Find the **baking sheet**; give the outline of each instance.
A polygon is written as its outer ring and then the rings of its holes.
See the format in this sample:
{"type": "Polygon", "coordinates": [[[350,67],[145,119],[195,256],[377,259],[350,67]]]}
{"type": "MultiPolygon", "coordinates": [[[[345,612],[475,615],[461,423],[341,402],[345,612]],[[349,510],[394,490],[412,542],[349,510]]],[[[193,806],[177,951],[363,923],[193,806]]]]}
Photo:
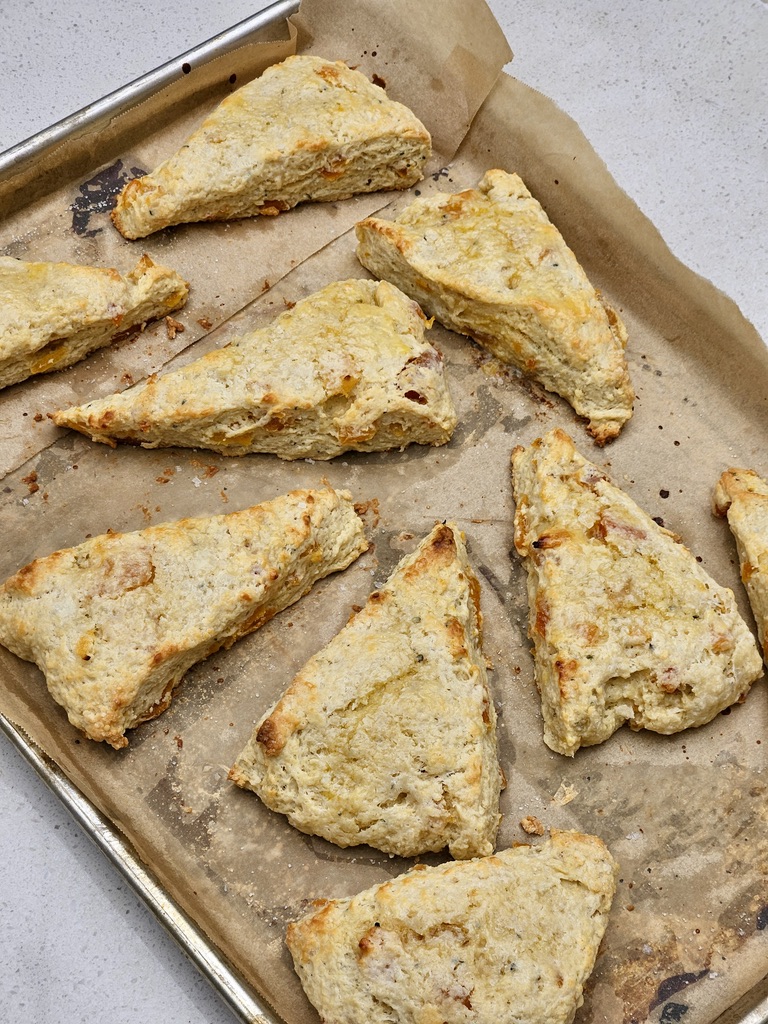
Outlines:
{"type": "Polygon", "coordinates": [[[83,795],[52,760],[0,714],[0,729],[31,767],[35,770],[100,850],[112,863],[236,1015],[248,1024],[276,1024],[276,1018],[260,1005],[252,990],[191,919],[158,882],[151,870],[140,862],[128,840],[83,795]]]}
{"type": "MultiPolygon", "coordinates": [[[[611,303],[620,308],[630,330],[629,363],[639,398],[635,418],[612,447],[597,451],[567,406],[498,365],[470,343],[435,326],[431,338],[444,352],[461,422],[452,442],[444,448],[286,464],[262,455],[234,461],[203,452],[108,450],[69,433],[46,434],[46,410],[107,391],[164,363],[176,353],[162,330],[62,374],[21,385],[0,396],[7,427],[26,420],[0,451],[8,469],[0,524],[13,543],[0,568],[3,577],[34,557],[109,528],[128,529],[190,513],[227,511],[324,478],[369,503],[373,551],[252,636],[189,673],[169,712],[136,731],[126,752],[107,751],[78,737],[50,702],[39,672],[2,651],[2,711],[27,730],[134,845],[165,886],[286,1021],[317,1020],[301,993],[282,943],[283,925],[313,897],[348,894],[403,870],[410,864],[363,849],[344,851],[296,832],[252,797],[226,783],[226,771],[256,721],[307,657],[328,640],[437,518],[453,517],[463,526],[481,582],[494,694],[501,713],[500,754],[509,780],[499,847],[525,839],[518,819],[534,813],[548,826],[577,828],[602,835],[622,864],[622,880],[580,1021],[680,1019],[705,1024],[740,997],[765,971],[766,875],[763,684],[758,684],[745,705],[695,733],[666,738],[619,732],[607,743],[566,760],[544,748],[527,640],[523,573],[512,551],[509,451],[558,423],[644,507],[681,535],[717,579],[734,587],[748,616],[726,525],[709,516],[709,495],[720,470],[736,461],[763,471],[766,349],[732,304],[672,259],[655,231],[615,185],[574,124],[544,98],[506,76],[496,84],[454,160],[449,137],[419,192],[472,185],[492,163],[521,173],[611,303]]],[[[186,259],[195,288],[178,346],[185,361],[259,323],[334,277],[366,276],[355,260],[350,224],[390,197],[366,197],[334,208],[306,207],[268,222],[194,226],[167,232],[154,243],[172,266],[186,259]],[[219,300],[218,330],[196,342],[201,310],[215,311],[219,300]],[[262,295],[261,254],[274,261],[262,295]]],[[[299,24],[299,45],[376,68],[397,98],[396,83],[408,83],[408,99],[429,97],[418,111],[439,138],[445,118],[444,74],[466,68],[466,98],[456,106],[459,127],[496,75],[477,76],[478,62],[499,68],[507,57],[482,4],[452,7],[454,42],[440,34],[432,52],[393,56],[409,40],[393,39],[399,27],[430,16],[428,5],[361,5],[305,4],[299,24]],[[404,75],[425,68],[422,90],[404,75]]],[[[73,234],[70,205],[99,168],[96,160],[86,174],[5,224],[0,241],[15,252],[92,253],[94,258],[133,257],[151,243],[125,243],[94,215],[94,236],[73,234]]],[[[163,128],[117,157],[128,167],[163,148],[163,128]]],[[[189,110],[173,120],[170,137],[196,119],[189,110]]],[[[399,195],[390,213],[409,200],[399,195]]]]}

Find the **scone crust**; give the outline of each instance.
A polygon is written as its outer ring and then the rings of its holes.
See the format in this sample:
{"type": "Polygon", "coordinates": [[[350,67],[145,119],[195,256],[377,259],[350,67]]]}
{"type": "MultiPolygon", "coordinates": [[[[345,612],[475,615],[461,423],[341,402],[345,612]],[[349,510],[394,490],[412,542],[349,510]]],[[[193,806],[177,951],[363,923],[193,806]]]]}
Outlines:
{"type": "Polygon", "coordinates": [[[368,547],[362,527],[348,493],[326,490],[300,490],[244,510],[225,515],[178,520],[131,533],[113,533],[95,537],[74,548],[61,550],[26,565],[0,587],[0,642],[18,656],[34,663],[44,672],[50,694],[65,709],[70,722],[91,738],[119,748],[127,744],[126,731],[166,709],[173,689],[190,666],[254,630],[306,593],[319,578],[345,567],[368,547]]]}
{"type": "Polygon", "coordinates": [[[443,369],[442,355],[425,339],[426,320],[418,305],[388,282],[353,279],[330,284],[297,303],[270,324],[176,370],[152,377],[122,393],[54,413],[53,421],[111,445],[122,439],[150,448],[171,445],[206,448],[231,456],[265,451],[286,459],[307,458],[328,459],[347,451],[380,451],[416,443],[438,445],[449,441],[457,420],[443,369]]]}
{"type": "Polygon", "coordinates": [[[489,691],[481,645],[480,590],[457,525],[439,523],[412,554],[402,560],[386,583],[323,650],[306,664],[277,703],[262,718],[229,774],[234,782],[257,793],[268,807],[287,815],[293,826],[344,847],[365,843],[401,857],[448,848],[456,859],[491,854],[500,818],[498,807],[501,777],[496,748],[496,715],[489,691]]]}
{"type": "Polygon", "coordinates": [[[344,200],[357,193],[409,187],[422,177],[422,168],[432,150],[429,132],[407,107],[388,98],[385,91],[342,62],[332,62],[313,55],[296,55],[266,69],[262,75],[225,98],[178,151],[148,175],[130,181],[120,194],[111,219],[125,238],[140,238],[174,224],[278,214],[304,201],[344,200]]]}
{"type": "Polygon", "coordinates": [[[736,542],[740,565],[741,578],[746,590],[754,616],[764,660],[768,661],[768,649],[766,643],[768,630],[768,483],[753,470],[740,468],[731,468],[722,474],[715,489],[713,507],[717,515],[726,517],[736,542]]]}
{"type": "Polygon", "coordinates": [[[34,375],[68,367],[138,325],[164,316],[186,303],[188,284],[173,270],[156,264],[145,254],[132,271],[123,276],[117,270],[61,263],[26,262],[0,255],[0,387],[7,387],[34,375]]]}
{"type": "Polygon", "coordinates": [[[588,430],[600,445],[616,436],[632,414],[634,395],[625,358],[626,330],[618,314],[603,301],[559,233],[518,175],[492,168],[474,190],[420,197],[391,222],[373,216],[357,224],[358,258],[376,276],[393,282],[448,328],[473,338],[503,361],[513,365],[565,399],[589,422],[588,430]]]}
{"type": "Polygon", "coordinates": [[[535,679],[541,695],[545,742],[554,750],[570,756],[581,746],[601,743],[624,723],[667,735],[709,722],[726,707],[743,698],[763,669],[754,638],[739,614],[732,591],[717,584],[677,539],[657,524],[595,466],[582,457],[565,431],[555,430],[524,448],[515,449],[512,459],[515,503],[515,545],[528,570],[529,633],[534,645],[535,679]]]}
{"type": "Polygon", "coordinates": [[[503,1021],[524,1021],[528,1024],[570,1024],[583,999],[583,987],[592,970],[614,893],[617,865],[598,837],[554,831],[550,840],[537,847],[520,846],[480,860],[418,868],[348,899],[319,901],[308,915],[288,927],[287,942],[304,990],[326,1024],[463,1024],[498,1024],[503,1021]]]}

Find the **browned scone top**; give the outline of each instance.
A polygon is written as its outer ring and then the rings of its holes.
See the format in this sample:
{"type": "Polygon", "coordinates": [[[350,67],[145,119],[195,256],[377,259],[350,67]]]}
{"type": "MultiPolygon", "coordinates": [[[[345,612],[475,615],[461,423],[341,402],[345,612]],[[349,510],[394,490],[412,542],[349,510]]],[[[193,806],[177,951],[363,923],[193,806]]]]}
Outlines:
{"type": "Polygon", "coordinates": [[[616,436],[632,415],[634,395],[625,357],[626,331],[618,314],[603,301],[560,234],[518,175],[494,169],[487,171],[477,187],[454,194],[440,193],[417,198],[391,222],[372,216],[357,224],[358,258],[375,276],[393,282],[448,328],[473,338],[503,361],[513,365],[567,400],[579,415],[587,418],[589,432],[600,445],[616,436]]]}
{"type": "Polygon", "coordinates": [[[432,150],[429,132],[406,106],[389,99],[383,89],[340,61],[332,62],[313,55],[296,55],[267,68],[261,76],[226,97],[177,152],[148,174],[129,182],[121,192],[111,218],[125,238],[139,238],[175,224],[278,214],[304,201],[342,200],[362,192],[406,188],[422,178],[422,168],[432,150]]]}
{"type": "Polygon", "coordinates": [[[583,986],[592,971],[613,898],[618,867],[600,838],[577,833],[553,831],[551,839],[537,846],[518,846],[485,858],[430,867],[419,865],[409,872],[347,899],[317,900],[308,914],[288,927],[286,939],[304,990],[325,1024],[420,1024],[463,1021],[484,1024],[518,1021],[528,1024],[569,1024],[583,1001],[583,986]]]}
{"type": "Polygon", "coordinates": [[[54,413],[54,423],[79,430],[93,439],[113,445],[122,439],[150,448],[170,445],[211,449],[229,456],[265,451],[286,459],[328,459],[347,451],[382,451],[415,443],[439,445],[451,439],[457,416],[447,386],[441,354],[425,339],[426,319],[417,304],[389,283],[354,279],[334,282],[296,303],[268,325],[177,369],[152,377],[124,392],[54,413]]]}
{"type": "Polygon", "coordinates": [[[541,695],[545,742],[555,751],[572,756],[580,746],[601,743],[627,721],[631,728],[670,734],[709,722],[728,705],[745,698],[753,681],[763,673],[754,638],[739,614],[732,591],[717,584],[676,537],[654,521],[577,450],[568,434],[557,428],[525,448],[517,447],[512,457],[515,516],[515,545],[528,571],[529,633],[534,645],[535,678],[541,695]]]}
{"type": "Polygon", "coordinates": [[[69,366],[133,328],[166,315],[185,304],[189,285],[173,270],[156,264],[145,254],[130,273],[122,275],[115,269],[60,263],[28,262],[0,255],[0,388],[20,382],[31,376],[69,366]]]}
{"type": "Polygon", "coordinates": [[[765,645],[768,631],[768,483],[753,470],[732,468],[722,474],[715,489],[713,500],[713,508],[716,514],[727,518],[728,524],[735,538],[740,564],[741,579],[745,587],[755,619],[764,659],[768,660],[768,650],[765,645]]]}
{"type": "Polygon", "coordinates": [[[234,782],[257,793],[267,806],[286,815],[295,827],[345,847],[365,843],[401,857],[449,848],[454,857],[465,858],[492,853],[500,818],[498,806],[501,778],[496,749],[496,717],[488,686],[482,649],[478,583],[467,557],[462,534],[454,524],[438,524],[413,553],[400,562],[388,580],[325,648],[305,665],[276,704],[262,718],[229,774],[234,782]]]}
{"type": "Polygon", "coordinates": [[[172,691],[189,667],[257,628],[305,594],[317,580],[350,564],[368,545],[349,494],[328,489],[300,490],[228,515],[184,519],[129,533],[109,533],[38,559],[18,571],[0,587],[0,642],[21,658],[39,665],[53,698],[64,707],[70,722],[92,739],[120,748],[128,744],[125,731],[162,712],[170,703],[172,691]]]}

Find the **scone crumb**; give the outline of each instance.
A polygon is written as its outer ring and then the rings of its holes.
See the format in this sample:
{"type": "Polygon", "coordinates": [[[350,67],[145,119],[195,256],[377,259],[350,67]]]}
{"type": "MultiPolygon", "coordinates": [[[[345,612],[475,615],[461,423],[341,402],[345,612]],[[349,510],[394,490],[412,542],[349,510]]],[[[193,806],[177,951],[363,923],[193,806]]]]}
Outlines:
{"type": "Polygon", "coordinates": [[[213,325],[211,320],[206,317],[202,317],[197,319],[197,324],[205,330],[210,330],[213,325]]]}
{"type": "Polygon", "coordinates": [[[22,479],[22,483],[26,484],[30,494],[36,493],[39,489],[38,478],[37,472],[33,471],[22,479]]]}
{"type": "Polygon", "coordinates": [[[563,806],[571,802],[579,795],[579,791],[572,785],[563,780],[558,789],[552,798],[551,803],[557,806],[563,806]]]}
{"type": "Polygon", "coordinates": [[[185,326],[180,322],[170,316],[166,316],[165,319],[166,329],[167,335],[169,340],[174,340],[177,334],[183,333],[185,330],[185,326]]]}
{"type": "Polygon", "coordinates": [[[379,498],[372,498],[364,502],[358,502],[354,504],[355,511],[359,517],[364,518],[370,513],[372,518],[370,525],[372,529],[378,526],[380,515],[379,498]]]}
{"type": "Polygon", "coordinates": [[[521,828],[528,834],[541,836],[545,834],[546,829],[542,822],[536,816],[528,815],[521,819],[519,823],[521,828]]]}

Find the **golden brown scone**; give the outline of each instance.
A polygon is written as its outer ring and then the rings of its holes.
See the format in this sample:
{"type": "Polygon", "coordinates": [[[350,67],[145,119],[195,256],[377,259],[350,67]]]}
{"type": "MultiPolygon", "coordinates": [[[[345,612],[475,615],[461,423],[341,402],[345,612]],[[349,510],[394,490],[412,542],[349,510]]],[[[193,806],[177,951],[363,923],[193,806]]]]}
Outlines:
{"type": "Polygon", "coordinates": [[[35,662],[45,675],[52,697],[65,708],[69,721],[93,740],[104,740],[117,749],[126,745],[125,731],[162,712],[170,703],[172,691],[189,667],[255,629],[308,592],[317,580],[350,564],[368,545],[348,493],[325,490],[300,490],[236,513],[204,518],[184,519],[131,533],[110,533],[39,559],[22,568],[0,588],[0,642],[24,660],[35,662]]]}
{"type": "Polygon", "coordinates": [[[741,575],[755,619],[764,659],[768,660],[768,650],[766,646],[768,615],[768,483],[751,470],[732,468],[722,474],[715,490],[713,508],[717,515],[726,517],[735,539],[740,563],[741,575]]]}
{"type": "Polygon", "coordinates": [[[287,927],[287,943],[303,988],[325,1024],[512,1024],[570,1024],[583,1000],[583,986],[592,971],[613,898],[618,867],[599,837],[553,830],[552,839],[537,846],[519,846],[482,859],[430,867],[420,865],[403,875],[348,899],[318,900],[309,914],[287,927]]]}
{"type": "Polygon", "coordinates": [[[147,175],[130,181],[121,192],[111,219],[126,238],[140,238],[171,225],[208,220],[226,220],[259,215],[275,215],[304,201],[344,200],[357,193],[406,188],[422,178],[422,168],[431,152],[431,139],[425,127],[408,108],[387,98],[385,91],[342,62],[331,62],[312,55],[299,55],[271,66],[258,78],[231,94],[214,110],[180,150],[147,175]]]}
{"type": "Polygon", "coordinates": [[[441,356],[425,339],[425,318],[417,305],[392,285],[363,279],[332,283],[284,312],[269,326],[245,336],[177,370],[153,377],[122,393],[53,414],[54,423],[79,430],[97,441],[130,440],[148,448],[169,445],[208,448],[229,456],[265,451],[286,459],[307,458],[328,459],[346,451],[379,451],[417,443],[439,445],[449,440],[457,419],[445,379],[441,356]]]}
{"type": "Polygon", "coordinates": [[[515,502],[515,545],[528,570],[529,632],[534,644],[535,677],[541,696],[545,743],[557,752],[572,756],[579,747],[600,743],[627,721],[631,728],[670,734],[707,723],[732,702],[743,700],[763,668],[753,637],[738,613],[733,593],[717,584],[670,532],[659,526],[597,468],[580,455],[569,436],[559,429],[512,453],[515,502]]]}
{"type": "Polygon", "coordinates": [[[602,301],[564,240],[518,176],[494,168],[486,173],[477,188],[454,194],[441,194],[418,198],[392,222],[371,217],[357,224],[358,258],[370,272],[397,285],[448,328],[473,338],[504,362],[512,364],[567,400],[578,414],[589,420],[588,430],[600,445],[617,435],[632,414],[634,395],[625,360],[626,331],[618,315],[602,301]]]}
{"type": "Polygon", "coordinates": [[[268,807],[285,814],[295,827],[345,847],[366,843],[394,855],[411,856],[448,847],[456,859],[491,854],[500,819],[498,808],[501,778],[496,749],[496,716],[488,688],[482,649],[478,583],[468,560],[461,532],[454,524],[439,524],[412,554],[402,560],[386,583],[321,652],[307,663],[278,702],[263,717],[228,775],[234,782],[257,793],[268,807]]]}
{"type": "Polygon", "coordinates": [[[33,375],[60,369],[73,364],[132,328],[156,318],[162,317],[183,305],[188,295],[188,284],[174,270],[156,265],[146,254],[131,272],[123,277],[117,270],[60,263],[25,262],[0,255],[0,387],[7,387],[33,375]]]}

